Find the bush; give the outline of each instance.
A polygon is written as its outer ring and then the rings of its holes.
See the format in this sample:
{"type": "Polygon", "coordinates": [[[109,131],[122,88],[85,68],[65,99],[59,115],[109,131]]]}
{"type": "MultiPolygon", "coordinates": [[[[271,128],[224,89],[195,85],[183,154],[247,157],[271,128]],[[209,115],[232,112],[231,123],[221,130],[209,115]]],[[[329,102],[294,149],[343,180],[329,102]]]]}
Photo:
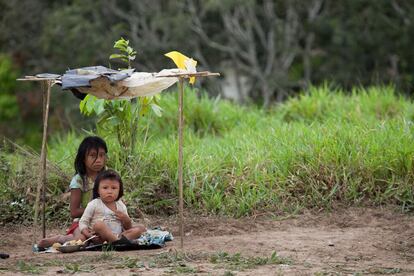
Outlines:
{"type": "MultiPolygon", "coordinates": [[[[414,180],[413,105],[411,101],[396,95],[392,87],[356,89],[348,95],[340,91],[323,87],[311,89],[310,93],[290,100],[266,112],[251,106],[239,106],[226,101],[211,99],[187,89],[185,96],[184,171],[184,193],[186,207],[195,212],[242,216],[265,212],[295,211],[299,208],[329,208],[337,202],[350,205],[361,204],[379,205],[384,204],[398,204],[405,210],[412,208],[414,203],[412,184],[414,180]]],[[[125,183],[126,198],[132,211],[138,206],[145,212],[153,214],[169,214],[177,212],[177,167],[178,161],[177,122],[177,100],[175,94],[163,95],[160,105],[165,110],[162,118],[144,118],[152,124],[148,131],[141,129],[141,138],[136,146],[136,153],[126,165],[120,158],[122,149],[115,140],[108,139],[109,153],[108,166],[121,172],[125,183]]],[[[71,133],[65,136],[56,136],[49,144],[49,158],[69,175],[73,173],[73,161],[76,150],[84,134],[71,133]]],[[[50,191],[56,198],[69,184],[57,177],[52,182],[50,191]]],[[[30,186],[29,179],[22,176],[19,188],[30,186]]],[[[15,167],[10,167],[14,176],[19,170],[15,167]]],[[[6,176],[6,183],[18,177],[6,176]]],[[[49,204],[53,205],[54,196],[50,196],[49,204]]],[[[9,198],[9,193],[2,198],[9,198]]]]}
{"type": "Polygon", "coordinates": [[[18,115],[18,107],[16,98],[14,94],[14,89],[16,81],[17,76],[17,72],[13,68],[12,64],[11,59],[4,55],[0,55],[0,121],[10,120],[18,115]]]}

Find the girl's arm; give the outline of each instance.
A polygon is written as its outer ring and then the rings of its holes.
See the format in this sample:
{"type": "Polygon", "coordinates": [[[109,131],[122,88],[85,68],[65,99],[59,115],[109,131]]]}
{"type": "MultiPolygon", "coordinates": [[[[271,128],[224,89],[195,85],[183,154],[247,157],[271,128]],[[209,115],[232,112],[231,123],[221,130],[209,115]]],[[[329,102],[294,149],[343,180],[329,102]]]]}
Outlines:
{"type": "Polygon", "coordinates": [[[78,188],[74,189],[71,189],[70,204],[70,213],[72,218],[80,218],[83,214],[85,210],[84,208],[81,208],[81,190],[78,188]]]}

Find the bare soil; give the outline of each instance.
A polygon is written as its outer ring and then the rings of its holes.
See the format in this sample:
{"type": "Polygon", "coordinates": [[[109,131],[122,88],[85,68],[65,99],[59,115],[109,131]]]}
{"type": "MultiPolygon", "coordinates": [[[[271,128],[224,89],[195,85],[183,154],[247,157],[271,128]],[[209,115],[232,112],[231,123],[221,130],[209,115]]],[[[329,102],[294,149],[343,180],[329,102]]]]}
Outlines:
{"type": "MultiPolygon", "coordinates": [[[[234,219],[218,217],[200,217],[192,216],[186,219],[184,245],[184,250],[180,250],[180,241],[177,218],[150,218],[146,220],[147,225],[163,225],[174,234],[175,240],[162,249],[121,252],[79,252],[68,254],[40,254],[31,252],[31,245],[34,239],[32,229],[20,226],[8,226],[0,228],[0,252],[10,253],[10,259],[0,260],[0,274],[9,275],[36,273],[50,275],[72,273],[83,275],[167,275],[185,273],[201,275],[414,275],[414,217],[400,212],[394,208],[347,208],[331,212],[323,211],[317,213],[308,211],[302,214],[283,219],[269,216],[234,219]]],[[[60,229],[50,229],[48,233],[62,233],[60,229]]]]}

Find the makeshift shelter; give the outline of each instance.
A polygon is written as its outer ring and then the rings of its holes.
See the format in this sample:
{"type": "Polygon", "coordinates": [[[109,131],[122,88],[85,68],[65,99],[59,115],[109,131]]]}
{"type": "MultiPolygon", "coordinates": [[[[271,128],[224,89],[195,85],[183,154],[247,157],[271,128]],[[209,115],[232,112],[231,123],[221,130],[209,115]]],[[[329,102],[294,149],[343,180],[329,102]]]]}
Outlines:
{"type": "Polygon", "coordinates": [[[173,59],[177,66],[185,69],[165,69],[157,73],[138,72],[134,72],[134,69],[119,71],[113,70],[102,66],[88,67],[70,70],[62,75],[45,73],[34,76],[28,76],[18,79],[20,81],[41,81],[43,88],[43,133],[40,160],[41,158],[41,180],[38,186],[37,191],[35,210],[35,221],[36,225],[40,198],[40,190],[42,190],[42,233],[43,239],[46,235],[45,216],[46,158],[48,152],[46,152],[50,95],[51,87],[56,84],[62,86],[62,89],[70,89],[78,98],[85,94],[90,94],[103,99],[129,99],[137,97],[154,95],[173,85],[178,82],[179,99],[178,116],[179,124],[178,133],[179,141],[178,156],[179,206],[180,228],[180,246],[183,247],[184,228],[183,179],[183,101],[184,79],[189,78],[192,84],[195,77],[219,76],[219,73],[213,73],[206,71],[200,72],[196,72],[195,68],[196,62],[192,59],[186,57],[177,52],[171,52],[165,55],[172,58],[178,55],[181,60],[178,63],[173,59]]]}

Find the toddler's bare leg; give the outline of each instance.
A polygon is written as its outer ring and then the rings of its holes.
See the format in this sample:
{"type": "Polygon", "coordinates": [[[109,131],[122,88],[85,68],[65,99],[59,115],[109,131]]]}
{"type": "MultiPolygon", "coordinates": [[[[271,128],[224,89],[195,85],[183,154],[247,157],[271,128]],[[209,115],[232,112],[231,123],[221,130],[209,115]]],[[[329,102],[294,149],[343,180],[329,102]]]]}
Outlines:
{"type": "Polygon", "coordinates": [[[145,226],[141,225],[137,225],[123,232],[122,235],[123,235],[129,239],[132,240],[132,239],[136,239],[142,235],[146,230],[145,226]]]}
{"type": "Polygon", "coordinates": [[[117,240],[117,238],[112,232],[110,229],[104,222],[100,221],[93,226],[93,228],[94,232],[100,237],[102,241],[113,242],[117,240]]]}

